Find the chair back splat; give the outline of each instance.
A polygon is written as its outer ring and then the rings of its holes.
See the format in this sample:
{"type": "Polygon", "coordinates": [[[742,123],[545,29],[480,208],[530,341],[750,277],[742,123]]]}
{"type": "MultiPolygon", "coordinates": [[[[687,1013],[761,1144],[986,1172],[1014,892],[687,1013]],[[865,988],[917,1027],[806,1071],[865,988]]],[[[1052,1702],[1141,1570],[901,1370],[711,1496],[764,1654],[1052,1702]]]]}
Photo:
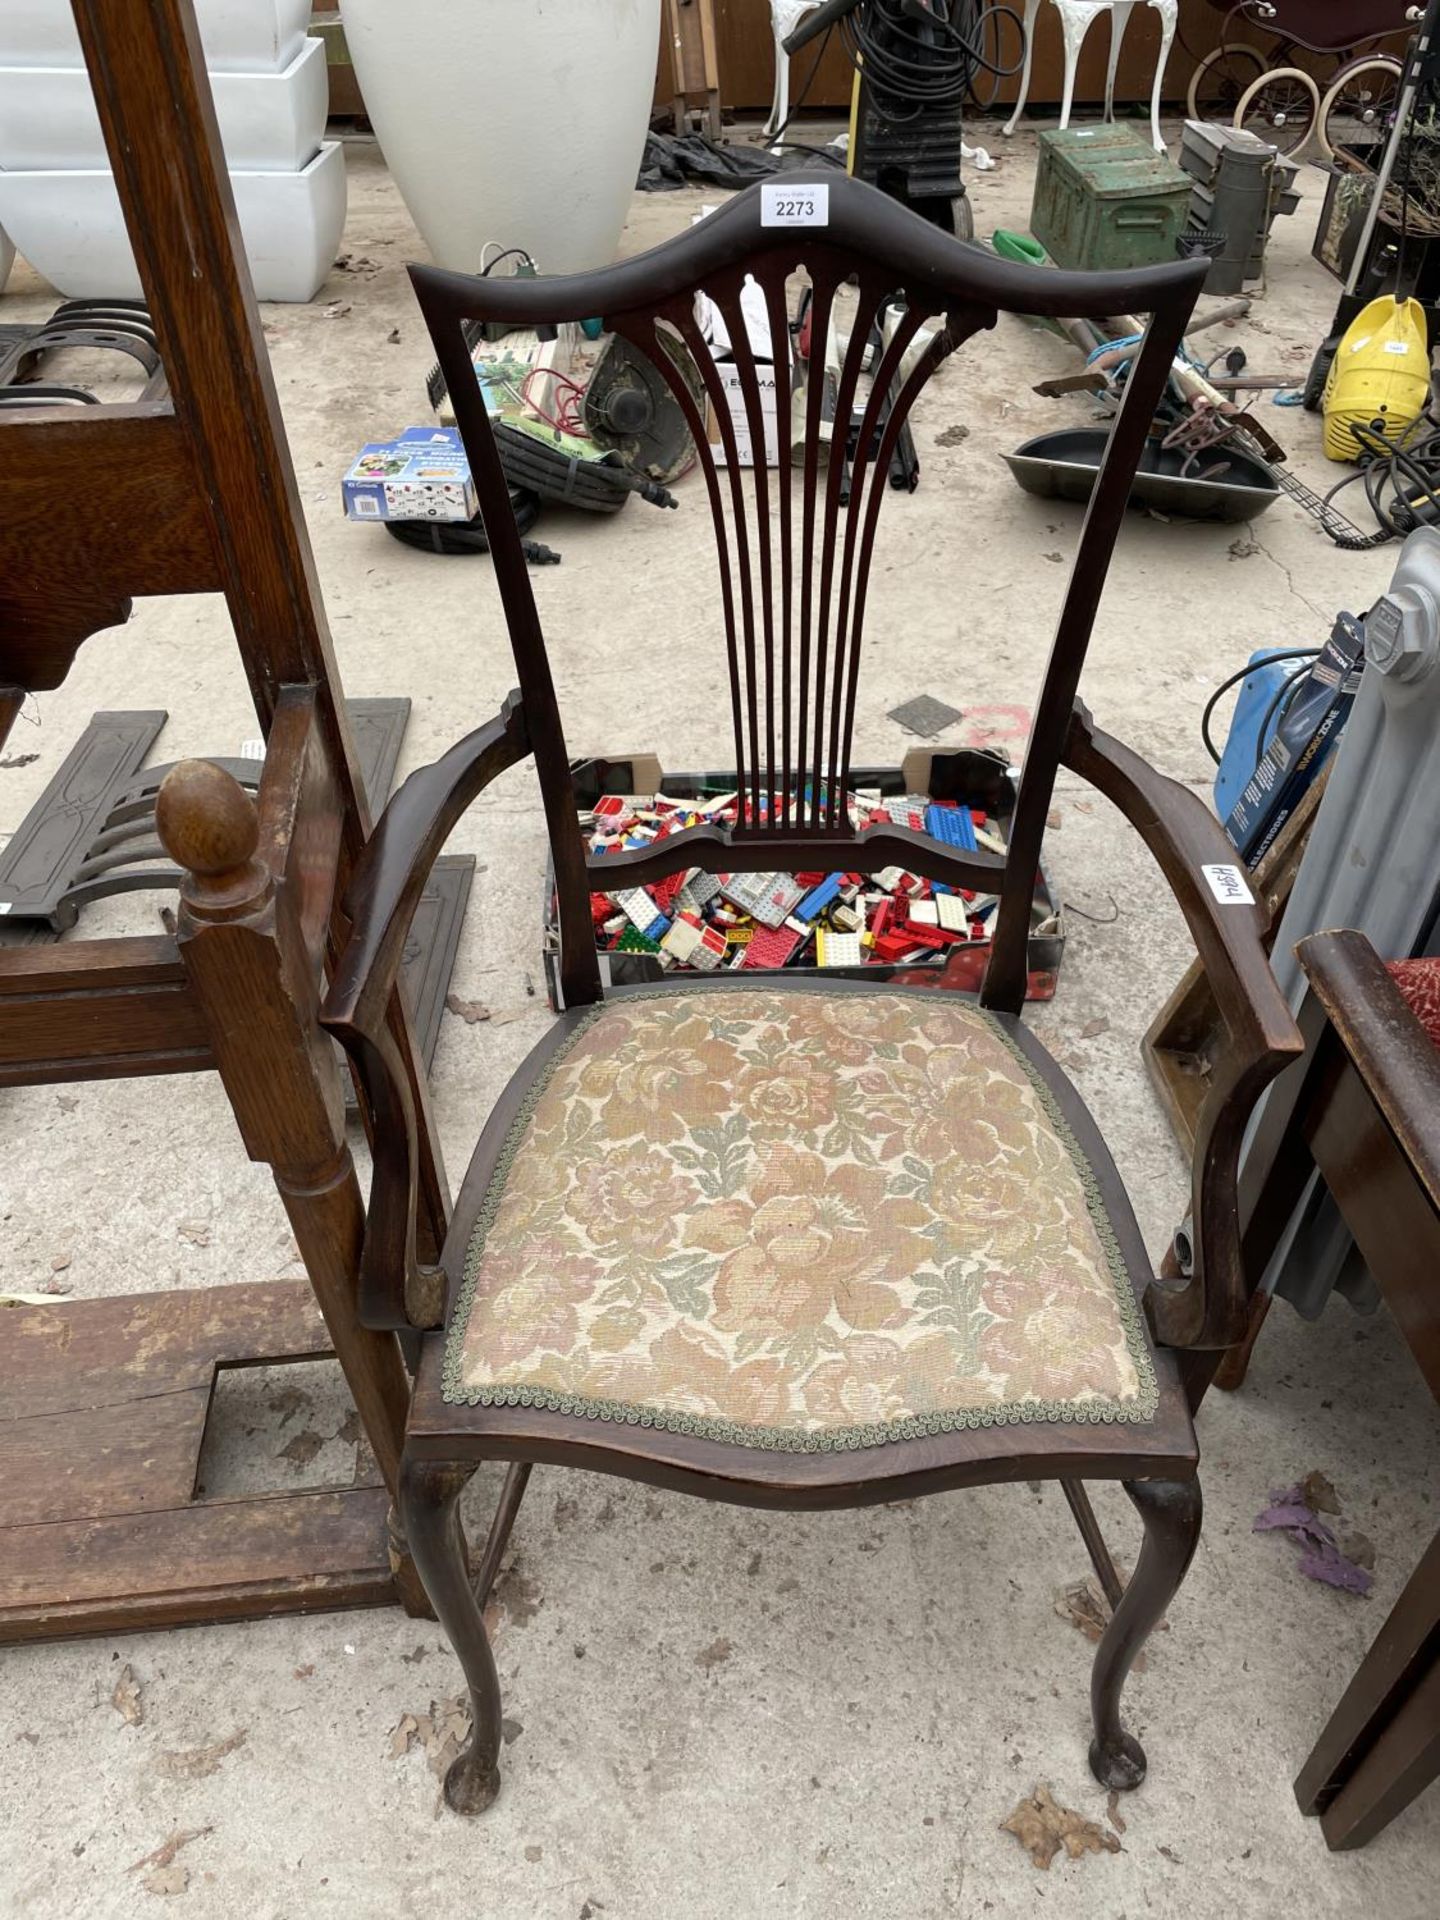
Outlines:
{"type": "Polygon", "coordinates": [[[1024,1000],[1030,900],[1053,782],[1101,592],[1146,434],[1204,278],[1204,262],[1095,275],[1022,267],[955,240],[860,181],[829,177],[826,224],[800,229],[765,225],[766,189],[755,185],[674,241],[605,269],[559,278],[481,278],[420,266],[411,272],[471,464],[512,644],[549,827],[559,896],[562,994],[571,1007],[598,999],[600,985],[588,896],[592,883],[644,885],[685,867],[717,872],[842,868],[871,874],[890,865],[1001,896],[983,1002],[1016,1013],[1024,1000]],[[960,853],[928,835],[895,826],[853,827],[846,804],[870,569],[893,448],[916,399],[938,364],[1002,313],[1099,319],[1126,311],[1151,314],[1085,521],[1036,711],[1007,854],[960,853]],[[672,835],[653,848],[588,857],[580,832],[558,704],[505,474],[462,328],[469,319],[525,328],[599,316],[650,360],[689,421],[714,526],[740,814],[732,830],[704,824],[672,835]],[[695,308],[703,293],[723,320],[755,463],[743,468],[729,393],[695,308]],[[802,438],[797,443],[788,344],[792,290],[802,276],[811,296],[802,438]],[[741,295],[756,319],[762,306],[774,346],[776,468],[765,465],[766,411],[741,295]],[[845,437],[865,370],[871,382],[850,458],[845,437]],[[720,433],[723,467],[706,433],[707,401],[720,433]]]}

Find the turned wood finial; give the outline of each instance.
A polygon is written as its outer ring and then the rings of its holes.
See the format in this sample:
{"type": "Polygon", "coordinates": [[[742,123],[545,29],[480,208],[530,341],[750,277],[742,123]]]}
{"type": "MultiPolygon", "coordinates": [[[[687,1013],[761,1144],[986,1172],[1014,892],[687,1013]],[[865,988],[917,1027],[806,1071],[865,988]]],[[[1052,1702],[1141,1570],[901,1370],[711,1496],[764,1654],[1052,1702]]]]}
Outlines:
{"type": "Polygon", "coordinates": [[[174,766],[161,782],[156,801],[156,825],[159,839],[170,857],[186,872],[183,896],[195,908],[239,912],[260,904],[270,891],[269,873],[255,857],[259,840],[259,820],[254,802],[231,773],[205,760],[187,760],[174,766]]]}

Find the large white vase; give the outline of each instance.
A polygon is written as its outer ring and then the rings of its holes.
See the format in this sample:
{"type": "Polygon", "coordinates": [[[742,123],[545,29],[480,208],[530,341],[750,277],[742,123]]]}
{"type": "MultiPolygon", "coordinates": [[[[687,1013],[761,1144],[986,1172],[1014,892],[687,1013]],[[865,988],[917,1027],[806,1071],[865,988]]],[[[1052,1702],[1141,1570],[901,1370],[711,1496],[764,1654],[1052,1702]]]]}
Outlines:
{"type": "Polygon", "coordinates": [[[345,36],[366,107],[395,182],[435,262],[452,269],[476,271],[486,242],[526,248],[544,273],[571,272],[612,261],[635,185],[654,89],[659,47],[660,0],[341,0],[345,36]]]}

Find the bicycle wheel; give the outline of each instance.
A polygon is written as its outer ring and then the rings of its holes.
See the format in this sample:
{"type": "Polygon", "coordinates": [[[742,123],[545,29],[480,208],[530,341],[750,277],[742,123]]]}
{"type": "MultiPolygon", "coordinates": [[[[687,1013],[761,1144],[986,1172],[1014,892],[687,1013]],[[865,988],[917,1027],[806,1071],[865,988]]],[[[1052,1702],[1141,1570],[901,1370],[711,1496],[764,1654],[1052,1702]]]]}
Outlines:
{"type": "Polygon", "coordinates": [[[1372,146],[1384,136],[1398,99],[1402,70],[1399,60],[1380,55],[1355,62],[1339,72],[1322,99],[1317,126],[1317,139],[1325,157],[1333,160],[1339,147],[1372,146]]]}
{"type": "Polygon", "coordinates": [[[1201,60],[1192,75],[1187,96],[1187,112],[1190,119],[1230,122],[1242,93],[1264,71],[1265,61],[1260,52],[1248,43],[1236,42],[1219,46],[1201,60]]]}
{"type": "Polygon", "coordinates": [[[1320,92],[1311,75],[1297,68],[1277,68],[1262,75],[1245,90],[1236,106],[1232,125],[1248,130],[1286,155],[1296,153],[1309,139],[1319,119],[1320,92]]]}

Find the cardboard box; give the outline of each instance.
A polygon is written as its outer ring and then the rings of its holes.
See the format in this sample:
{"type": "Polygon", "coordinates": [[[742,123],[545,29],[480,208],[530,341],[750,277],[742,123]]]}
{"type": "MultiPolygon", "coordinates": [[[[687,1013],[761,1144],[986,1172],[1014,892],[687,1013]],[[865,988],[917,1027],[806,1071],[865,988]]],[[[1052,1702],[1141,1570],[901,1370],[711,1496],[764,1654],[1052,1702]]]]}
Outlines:
{"type": "MultiPolygon", "coordinates": [[[[747,274],[738,302],[757,376],[763,418],[765,465],[772,467],[779,463],[779,439],[776,406],[775,344],[772,340],[768,305],[762,288],[747,274]]],[[[755,449],[738,367],[733,363],[730,331],[721,310],[702,292],[696,296],[695,315],[699,330],[711,349],[717,372],[728,400],[739,466],[754,467],[755,449]]],[[[715,407],[706,403],[707,437],[717,466],[728,466],[728,457],[715,407]]],[[[714,211],[713,206],[705,206],[693,225],[714,211]]],[[[781,349],[789,351],[788,334],[781,349]]]]}
{"type": "Polygon", "coordinates": [[[478,502],[468,462],[458,430],[448,427],[415,427],[406,430],[396,441],[369,444],[363,449],[341,484],[345,515],[352,520],[466,522],[478,514],[478,502]]]}
{"type": "MultiPolygon", "coordinates": [[[[738,368],[731,362],[717,362],[716,370],[728,399],[738,463],[742,467],[754,467],[755,449],[738,368]]],[[[765,465],[772,468],[778,464],[779,454],[775,369],[772,364],[760,363],[755,366],[763,419],[765,465]]],[[[712,405],[707,410],[707,437],[713,449],[717,466],[728,466],[728,456],[718,418],[712,405]]]]}

